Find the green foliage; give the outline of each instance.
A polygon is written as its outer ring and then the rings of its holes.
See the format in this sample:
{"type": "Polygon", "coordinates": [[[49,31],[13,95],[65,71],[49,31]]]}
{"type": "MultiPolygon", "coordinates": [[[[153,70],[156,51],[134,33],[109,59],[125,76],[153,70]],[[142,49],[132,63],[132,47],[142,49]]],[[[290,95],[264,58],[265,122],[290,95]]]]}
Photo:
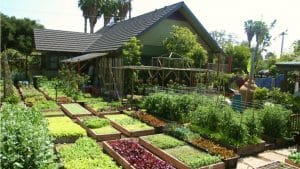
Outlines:
{"type": "Polygon", "coordinates": [[[112,127],[113,126],[107,125],[109,126],[105,126],[100,128],[93,129],[91,130],[98,134],[114,134],[121,133],[119,131],[112,127]]]}
{"type": "Polygon", "coordinates": [[[300,40],[296,40],[295,42],[294,40],[293,47],[294,51],[293,49],[294,54],[299,56],[300,54],[300,40]]]}
{"type": "Polygon", "coordinates": [[[10,48],[18,49],[21,53],[29,55],[32,52],[34,48],[33,31],[34,28],[43,28],[43,26],[39,24],[36,23],[36,21],[31,20],[27,18],[22,19],[18,19],[13,16],[9,17],[1,13],[1,37],[2,41],[1,46],[1,51],[10,48]]]}
{"type": "Polygon", "coordinates": [[[264,106],[264,108],[258,111],[261,116],[261,123],[264,129],[263,132],[266,135],[277,138],[281,138],[285,136],[289,136],[289,129],[290,123],[289,118],[292,113],[291,112],[291,111],[286,109],[280,105],[274,105],[270,106],[264,106]]]}
{"type": "Polygon", "coordinates": [[[141,65],[141,53],[142,45],[139,40],[135,37],[132,37],[130,40],[123,45],[122,54],[124,58],[124,65],[141,65]]]}
{"type": "Polygon", "coordinates": [[[110,121],[109,120],[97,117],[84,117],[83,123],[89,128],[94,129],[104,127],[110,125],[110,121]]]}
{"type": "Polygon", "coordinates": [[[257,100],[262,101],[263,100],[267,100],[268,98],[268,94],[269,90],[266,88],[256,88],[254,92],[254,99],[257,100]]]}
{"type": "Polygon", "coordinates": [[[175,94],[159,93],[155,93],[153,94],[148,96],[144,99],[142,107],[147,110],[147,112],[159,117],[164,118],[168,120],[178,121],[182,122],[185,121],[189,112],[195,110],[197,106],[200,102],[200,98],[195,95],[189,95],[187,94],[183,95],[175,94]]]}
{"type": "Polygon", "coordinates": [[[163,45],[165,49],[169,52],[174,52],[180,55],[184,58],[188,60],[190,60],[196,65],[194,66],[200,67],[201,65],[202,64],[206,62],[207,58],[207,51],[203,49],[203,48],[198,42],[197,36],[192,33],[189,29],[185,27],[181,27],[173,25],[172,27],[172,31],[170,33],[170,37],[166,38],[163,42],[163,45]]]}
{"type": "Polygon", "coordinates": [[[249,136],[253,138],[258,137],[256,138],[260,137],[263,132],[263,128],[260,121],[259,116],[256,110],[252,109],[246,109],[243,113],[243,114],[245,118],[244,122],[248,131],[249,136]]]}
{"type": "Polygon", "coordinates": [[[213,156],[198,150],[190,146],[186,146],[188,145],[184,146],[176,147],[175,148],[164,150],[168,153],[175,157],[179,160],[186,164],[193,169],[200,168],[200,167],[210,165],[215,163],[220,162],[220,158],[216,156],[213,156]]]}
{"type": "Polygon", "coordinates": [[[227,55],[232,57],[232,66],[233,68],[237,68],[243,70],[245,72],[247,72],[247,67],[249,60],[251,56],[251,54],[250,50],[248,46],[244,44],[236,45],[235,46],[230,44],[226,46],[224,50],[227,55]]]}
{"type": "Polygon", "coordinates": [[[300,152],[294,152],[292,153],[287,157],[295,163],[299,165],[300,165],[300,152]]]}
{"type": "Polygon", "coordinates": [[[64,166],[64,168],[69,169],[95,169],[99,168],[104,169],[116,169],[121,168],[117,166],[117,165],[113,160],[113,159],[106,154],[102,152],[99,146],[95,141],[90,138],[86,137],[78,139],[75,143],[76,144],[70,145],[62,146],[60,150],[59,149],[59,154],[63,162],[64,166]]]}
{"type": "Polygon", "coordinates": [[[127,115],[121,114],[119,115],[105,115],[105,117],[112,121],[113,121],[117,123],[123,127],[130,131],[135,131],[144,130],[153,129],[153,127],[151,127],[148,125],[142,122],[127,115]]]}
{"type": "Polygon", "coordinates": [[[38,102],[31,107],[40,111],[47,110],[59,110],[60,108],[56,103],[56,102],[48,100],[43,100],[39,102],[38,102]]]}
{"type": "Polygon", "coordinates": [[[1,168],[11,169],[24,168],[43,168],[52,169],[57,167],[54,163],[55,158],[53,150],[53,146],[49,133],[47,129],[47,124],[40,113],[33,110],[27,109],[21,106],[11,105],[3,105],[0,112],[1,130],[0,138],[1,142],[0,147],[0,151],[1,168]]]}
{"type": "Polygon", "coordinates": [[[197,134],[191,131],[189,128],[172,123],[168,123],[164,130],[164,132],[165,132],[170,135],[185,141],[191,141],[196,138],[199,138],[200,137],[199,134],[197,134]]]}
{"type": "Polygon", "coordinates": [[[59,79],[60,81],[58,86],[60,87],[67,96],[71,97],[75,100],[78,100],[80,93],[80,86],[87,82],[89,78],[87,75],[81,75],[75,71],[73,67],[71,67],[63,66],[59,72],[59,79]]]}
{"type": "Polygon", "coordinates": [[[86,131],[77,124],[67,117],[49,117],[48,119],[47,117],[48,124],[48,128],[50,132],[50,135],[56,138],[67,137],[79,137],[86,136],[86,131]]]}
{"type": "Polygon", "coordinates": [[[148,141],[155,146],[161,149],[165,149],[172,148],[185,145],[185,143],[184,142],[177,139],[173,137],[163,134],[155,134],[157,135],[152,135],[141,137],[144,139],[148,141]]]}

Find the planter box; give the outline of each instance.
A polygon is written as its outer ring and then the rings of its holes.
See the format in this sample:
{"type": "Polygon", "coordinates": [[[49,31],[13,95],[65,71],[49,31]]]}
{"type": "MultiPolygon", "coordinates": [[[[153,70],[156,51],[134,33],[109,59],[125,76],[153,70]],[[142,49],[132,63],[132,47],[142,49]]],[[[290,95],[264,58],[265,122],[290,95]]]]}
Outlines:
{"type": "Polygon", "coordinates": [[[135,169],[135,167],[133,166],[124,158],[118,153],[115,151],[113,149],[105,140],[102,144],[104,151],[105,151],[119,164],[125,169],[135,169]]]}
{"type": "MultiPolygon", "coordinates": [[[[162,159],[168,162],[175,167],[179,169],[189,169],[191,168],[171,155],[153,145],[149,143],[145,140],[143,138],[139,138],[139,143],[150,151],[154,154],[156,155],[162,159]]],[[[225,169],[225,164],[222,162],[221,162],[207,166],[200,167],[199,169],[225,169]]]]}
{"type": "Polygon", "coordinates": [[[295,167],[300,168],[300,165],[295,163],[291,160],[289,159],[285,159],[285,163],[289,164],[295,167]]]}
{"type": "Polygon", "coordinates": [[[98,134],[94,132],[94,131],[83,124],[83,120],[81,118],[77,117],[76,118],[76,119],[79,125],[87,131],[88,135],[95,139],[97,141],[104,141],[111,140],[120,139],[121,137],[121,132],[113,134],[98,134]]]}
{"type": "Polygon", "coordinates": [[[125,135],[129,137],[137,137],[142,136],[155,134],[155,129],[142,130],[134,131],[130,131],[123,127],[117,123],[113,121],[110,121],[113,127],[120,131],[125,135]]]}
{"type": "Polygon", "coordinates": [[[289,139],[280,138],[276,138],[265,135],[262,135],[262,139],[266,141],[267,142],[275,144],[273,145],[275,146],[271,148],[281,148],[289,146],[291,146],[293,143],[292,139],[288,140],[289,139]]]}
{"type": "Polygon", "coordinates": [[[89,116],[93,114],[91,112],[87,111],[88,113],[85,112],[81,113],[76,113],[76,114],[69,111],[64,105],[65,104],[61,104],[61,107],[62,109],[69,117],[74,118],[78,116],[89,116]]]}
{"type": "MultiPolygon", "coordinates": [[[[228,169],[232,169],[237,167],[237,163],[240,156],[238,155],[235,156],[231,158],[226,159],[222,159],[221,157],[221,159],[225,164],[225,168],[228,169]]],[[[217,154],[208,152],[208,150],[200,147],[193,144],[192,142],[188,141],[189,144],[194,147],[210,154],[215,155],[219,155],[217,154]]]]}
{"type": "Polygon", "coordinates": [[[99,112],[95,110],[89,106],[85,104],[84,105],[84,106],[87,110],[91,112],[95,115],[99,116],[100,117],[104,117],[104,115],[119,114],[120,114],[120,111],[115,110],[117,111],[107,111],[99,112]]]}

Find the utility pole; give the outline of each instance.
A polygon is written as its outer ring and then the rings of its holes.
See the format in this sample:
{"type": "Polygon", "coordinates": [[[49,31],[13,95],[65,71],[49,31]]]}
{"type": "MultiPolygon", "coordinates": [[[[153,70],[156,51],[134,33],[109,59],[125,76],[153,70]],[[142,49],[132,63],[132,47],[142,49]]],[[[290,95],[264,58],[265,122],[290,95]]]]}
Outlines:
{"type": "Polygon", "coordinates": [[[287,35],[287,30],[283,32],[280,34],[282,36],[281,49],[280,58],[282,56],[283,50],[284,40],[284,36],[287,35]]]}

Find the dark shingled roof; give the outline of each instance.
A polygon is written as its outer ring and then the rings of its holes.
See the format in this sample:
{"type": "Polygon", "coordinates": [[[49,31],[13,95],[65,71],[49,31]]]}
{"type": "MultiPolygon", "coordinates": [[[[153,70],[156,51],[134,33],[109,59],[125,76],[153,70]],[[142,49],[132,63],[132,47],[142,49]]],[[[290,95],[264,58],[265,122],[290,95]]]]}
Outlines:
{"type": "Polygon", "coordinates": [[[101,37],[101,35],[99,34],[92,34],[76,32],[66,31],[57,30],[43,29],[34,29],[35,45],[37,50],[44,51],[54,51],[73,52],[77,52],[81,53],[86,51],[88,47],[101,37]]]}
{"type": "Polygon", "coordinates": [[[223,52],[220,48],[201,24],[184,3],[185,2],[180,2],[139,16],[123,21],[117,23],[109,26],[104,27],[94,34],[81,33],[75,32],[62,31],[46,30],[37,29],[34,31],[36,47],[37,50],[80,52],[86,53],[93,52],[102,52],[113,51],[118,49],[133,36],[139,36],[178,10],[183,10],[187,14],[197,31],[200,36],[213,52],[223,52]]]}

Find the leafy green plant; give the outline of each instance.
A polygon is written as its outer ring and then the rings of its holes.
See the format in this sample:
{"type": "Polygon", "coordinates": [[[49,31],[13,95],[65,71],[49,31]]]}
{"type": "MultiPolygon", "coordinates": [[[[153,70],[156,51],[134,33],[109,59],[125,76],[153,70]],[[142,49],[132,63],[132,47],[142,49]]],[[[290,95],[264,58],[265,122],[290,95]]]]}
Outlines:
{"type": "Polygon", "coordinates": [[[100,128],[92,129],[92,131],[93,131],[97,134],[114,134],[121,133],[119,131],[112,127],[113,126],[107,125],[109,126],[105,126],[100,128]]]}
{"type": "Polygon", "coordinates": [[[73,122],[70,118],[66,117],[49,117],[48,119],[47,117],[48,124],[48,128],[50,132],[50,136],[51,135],[56,138],[67,137],[79,137],[86,136],[86,131],[77,124],[73,122]]]}
{"type": "Polygon", "coordinates": [[[57,168],[57,166],[54,162],[55,158],[56,158],[53,151],[53,145],[51,142],[52,140],[48,131],[47,127],[47,123],[43,118],[41,113],[33,110],[27,109],[22,106],[13,105],[5,104],[2,108],[0,114],[0,121],[1,131],[0,138],[1,142],[0,147],[0,152],[1,168],[8,168],[12,169],[21,168],[48,168],[50,169],[57,168]]]}
{"type": "Polygon", "coordinates": [[[83,123],[89,128],[94,129],[104,127],[110,125],[110,121],[106,119],[97,117],[84,117],[83,119],[83,123]]]}
{"type": "Polygon", "coordinates": [[[264,129],[263,132],[266,135],[277,138],[280,138],[285,136],[289,136],[289,132],[288,131],[290,124],[289,118],[292,113],[290,110],[288,110],[282,106],[280,105],[274,105],[270,106],[264,106],[264,108],[258,111],[261,116],[261,123],[264,129]]]}
{"type": "Polygon", "coordinates": [[[37,103],[32,106],[32,108],[34,108],[41,111],[46,110],[58,110],[61,108],[55,103],[57,102],[46,100],[41,100],[43,101],[38,101],[37,103]]]}
{"type": "Polygon", "coordinates": [[[190,146],[184,145],[186,146],[174,147],[176,148],[166,149],[165,151],[184,163],[188,166],[194,169],[204,166],[210,165],[221,161],[219,157],[210,155],[204,152],[198,150],[190,146]]]}
{"type": "Polygon", "coordinates": [[[75,144],[67,146],[64,146],[59,149],[59,154],[62,160],[65,169],[73,169],[75,168],[78,169],[94,169],[98,168],[105,169],[116,169],[121,168],[117,166],[117,165],[113,160],[113,159],[104,153],[102,151],[98,145],[95,141],[89,138],[85,137],[78,139],[75,143],[75,144]]]}
{"type": "Polygon", "coordinates": [[[266,88],[256,88],[254,94],[254,99],[257,100],[261,100],[259,101],[266,100],[268,99],[268,94],[269,90],[266,88]]]}
{"type": "Polygon", "coordinates": [[[200,137],[199,134],[197,134],[193,132],[188,128],[187,127],[172,123],[168,123],[164,130],[164,131],[172,136],[173,136],[182,140],[186,141],[190,141],[196,138],[200,137]]]}
{"type": "Polygon", "coordinates": [[[184,142],[177,139],[173,137],[163,134],[157,134],[155,135],[143,136],[142,138],[148,141],[155,146],[159,148],[164,149],[172,148],[184,145],[186,144],[184,142]]]}
{"type": "Polygon", "coordinates": [[[295,152],[291,153],[288,157],[288,158],[297,164],[299,164],[300,166],[300,152],[295,152]]]}
{"type": "Polygon", "coordinates": [[[106,115],[105,117],[112,121],[113,121],[118,124],[130,131],[134,131],[143,130],[154,129],[153,127],[146,125],[148,124],[142,123],[142,122],[127,115],[121,114],[119,115],[106,115]]]}

